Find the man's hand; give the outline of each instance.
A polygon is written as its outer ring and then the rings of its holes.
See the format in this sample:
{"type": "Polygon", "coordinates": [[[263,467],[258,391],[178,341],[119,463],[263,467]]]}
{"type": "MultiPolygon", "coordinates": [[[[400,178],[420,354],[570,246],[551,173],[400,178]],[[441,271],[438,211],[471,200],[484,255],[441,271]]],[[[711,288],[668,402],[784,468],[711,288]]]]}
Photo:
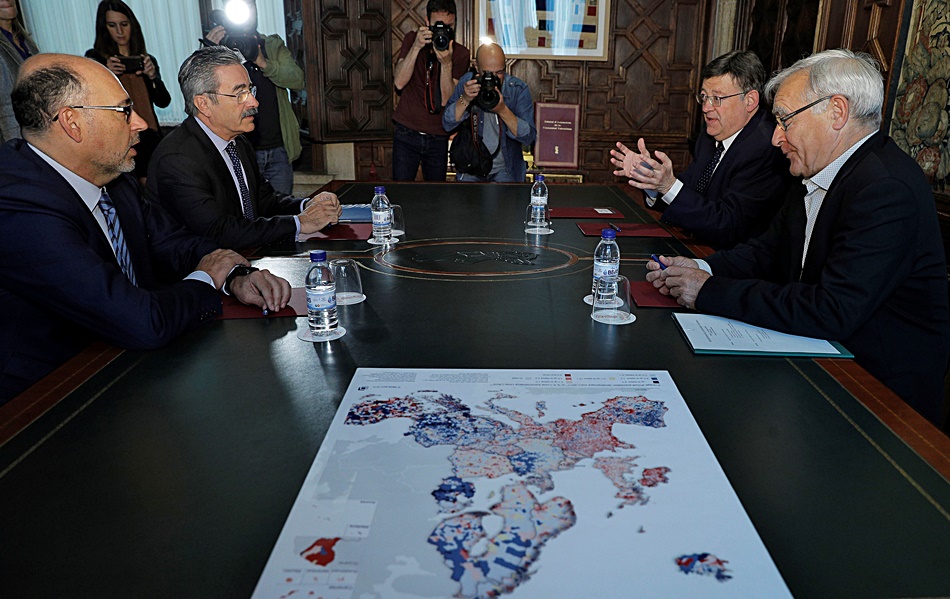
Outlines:
{"type": "Polygon", "coordinates": [[[466,105],[470,105],[479,94],[481,87],[480,83],[474,78],[472,78],[463,85],[463,95],[459,98],[465,100],[466,105]]]}
{"type": "Polygon", "coordinates": [[[652,283],[662,294],[674,297],[680,305],[695,310],[695,302],[704,283],[711,276],[705,271],[698,268],[698,264],[692,259],[680,256],[669,258],[662,256],[658,257],[667,268],[661,269],[660,264],[652,260],[647,263],[648,273],[645,279],[652,283]]]}
{"type": "Polygon", "coordinates": [[[267,67],[268,63],[267,59],[264,57],[263,46],[263,39],[261,45],[260,43],[260,48],[253,62],[257,67],[263,71],[267,67]]]}
{"type": "Polygon", "coordinates": [[[431,42],[432,33],[427,25],[424,25],[419,27],[413,46],[417,51],[421,49],[431,42]]]}
{"type": "Polygon", "coordinates": [[[195,270],[204,272],[211,276],[216,288],[220,290],[224,284],[227,277],[233,267],[239,264],[246,265],[250,263],[241,255],[231,250],[218,249],[202,257],[195,270]]]}
{"type": "Polygon", "coordinates": [[[210,30],[205,36],[205,39],[212,43],[216,45],[220,44],[221,40],[226,36],[226,31],[224,27],[219,25],[210,30]]]}
{"type": "Polygon", "coordinates": [[[450,39],[448,48],[444,52],[434,48],[435,53],[442,67],[451,69],[452,63],[454,45],[454,41],[450,39]]]}
{"type": "Polygon", "coordinates": [[[289,303],[291,296],[291,286],[285,279],[275,276],[265,269],[253,272],[247,275],[234,278],[230,286],[230,290],[233,296],[244,304],[255,305],[263,309],[275,312],[283,308],[289,303]]]}
{"type": "Polygon", "coordinates": [[[304,234],[313,233],[320,230],[330,224],[337,223],[342,210],[336,195],[328,192],[323,192],[307,202],[304,211],[298,217],[300,224],[300,232],[304,234]]]}
{"type": "Polygon", "coordinates": [[[655,152],[656,159],[652,158],[645,145],[645,141],[641,137],[638,141],[638,151],[634,152],[621,143],[617,142],[617,149],[611,151],[611,163],[618,169],[613,172],[614,175],[629,177],[629,185],[645,190],[655,190],[661,194],[667,193],[672,187],[676,180],[673,174],[672,162],[666,154],[660,151],[655,152]]]}

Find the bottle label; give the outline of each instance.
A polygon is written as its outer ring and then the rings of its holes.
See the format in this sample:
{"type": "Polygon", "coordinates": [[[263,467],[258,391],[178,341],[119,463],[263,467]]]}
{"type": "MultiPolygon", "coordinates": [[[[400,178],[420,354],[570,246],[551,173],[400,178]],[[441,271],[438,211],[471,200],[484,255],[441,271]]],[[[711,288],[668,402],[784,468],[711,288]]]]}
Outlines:
{"type": "Polygon", "coordinates": [[[391,212],[387,210],[383,211],[372,211],[372,223],[374,227],[389,226],[391,221],[391,212]]]}
{"type": "Polygon", "coordinates": [[[336,307],[336,302],[335,291],[313,290],[307,289],[307,302],[308,310],[318,311],[331,309],[336,307]]]}
{"type": "Polygon", "coordinates": [[[615,277],[619,275],[619,264],[606,262],[595,262],[594,265],[593,277],[597,280],[605,276],[610,277],[615,277]]]}

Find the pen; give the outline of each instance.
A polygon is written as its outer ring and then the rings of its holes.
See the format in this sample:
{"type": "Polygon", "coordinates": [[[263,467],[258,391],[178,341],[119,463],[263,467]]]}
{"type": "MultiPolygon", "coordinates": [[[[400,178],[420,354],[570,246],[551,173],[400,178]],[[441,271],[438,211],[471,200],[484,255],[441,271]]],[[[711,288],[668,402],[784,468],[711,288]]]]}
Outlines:
{"type": "Polygon", "coordinates": [[[655,254],[651,254],[651,259],[659,264],[661,270],[664,270],[668,267],[661,262],[659,257],[655,254]]]}
{"type": "Polygon", "coordinates": [[[651,171],[654,171],[654,168],[647,163],[643,161],[641,161],[640,166],[642,166],[651,171]]]}
{"type": "Polygon", "coordinates": [[[266,317],[269,313],[269,310],[265,308],[262,312],[262,315],[266,317]]]}
{"type": "Polygon", "coordinates": [[[613,229],[618,232],[621,232],[621,228],[615,224],[610,222],[606,223],[613,229]]]}

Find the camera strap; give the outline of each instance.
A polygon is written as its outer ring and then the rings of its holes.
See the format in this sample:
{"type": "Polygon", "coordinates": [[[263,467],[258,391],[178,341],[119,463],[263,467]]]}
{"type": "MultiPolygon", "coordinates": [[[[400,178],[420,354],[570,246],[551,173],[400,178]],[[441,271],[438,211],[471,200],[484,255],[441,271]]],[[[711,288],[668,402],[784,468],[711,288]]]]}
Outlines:
{"type": "Polygon", "coordinates": [[[440,114],[442,110],[442,99],[440,77],[440,64],[436,57],[434,52],[430,49],[427,55],[425,74],[425,104],[426,108],[431,115],[440,114]]]}

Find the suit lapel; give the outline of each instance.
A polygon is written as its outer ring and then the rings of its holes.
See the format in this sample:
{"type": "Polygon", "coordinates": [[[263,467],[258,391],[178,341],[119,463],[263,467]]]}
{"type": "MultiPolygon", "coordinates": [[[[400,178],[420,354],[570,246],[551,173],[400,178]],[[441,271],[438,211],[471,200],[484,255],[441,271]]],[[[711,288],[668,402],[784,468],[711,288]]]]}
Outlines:
{"type": "Polygon", "coordinates": [[[241,205],[241,199],[238,191],[234,184],[230,162],[221,154],[193,116],[189,116],[184,123],[189,133],[199,144],[207,162],[213,171],[213,178],[221,184],[223,192],[223,199],[224,209],[230,214],[236,216],[243,216],[241,205]]]}

